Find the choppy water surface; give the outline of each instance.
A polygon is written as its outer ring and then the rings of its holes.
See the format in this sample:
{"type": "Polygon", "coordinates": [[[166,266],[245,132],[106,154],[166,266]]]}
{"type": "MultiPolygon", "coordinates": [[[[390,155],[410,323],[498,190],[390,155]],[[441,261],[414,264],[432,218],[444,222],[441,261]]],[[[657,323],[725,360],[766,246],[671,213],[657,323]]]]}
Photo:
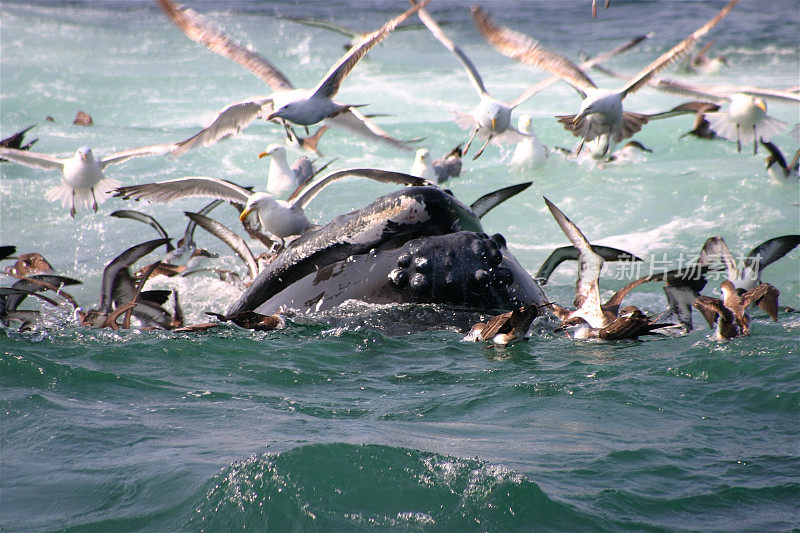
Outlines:
{"type": "MultiPolygon", "coordinates": [[[[455,328],[419,328],[451,310],[435,308],[393,310],[355,304],[326,319],[302,319],[281,332],[259,333],[227,327],[201,335],[82,329],[57,312],[46,330],[0,333],[1,390],[0,519],[4,530],[512,530],[783,530],[800,527],[800,414],[799,315],[783,314],[777,323],[756,312],[752,336],[719,345],[696,313],[697,330],[683,337],[610,344],[573,342],[537,325],[530,340],[504,350],[464,343],[455,328]]],[[[188,40],[149,2],[2,2],[0,115],[3,137],[33,123],[37,151],[65,156],[86,144],[100,154],[188,137],[229,102],[269,92],[254,76],[188,40]],[[94,116],[91,129],[70,125],[79,108],[94,116]]],[[[798,184],[772,184],[764,171],[764,152],[736,154],[735,144],[684,139],[691,117],[651,122],[636,138],[654,151],[634,162],[596,167],[552,155],[546,167],[525,173],[508,169],[509,150],[490,147],[451,187],[467,203],[495,188],[533,178],[533,187],[483,219],[488,232],[502,232],[519,261],[534,273],[552,248],[567,243],[540,198],[546,194],[597,243],[623,247],[652,262],[695,255],[707,237],[721,234],[737,256],[770,237],[798,232],[798,184]]],[[[456,61],[424,31],[402,31],[371,52],[343,85],[340,101],[364,104],[386,130],[401,138],[423,137],[436,158],[465,138],[450,119],[450,108],[469,110],[478,100],[456,61]]],[[[3,163],[0,220],[1,243],[41,252],[63,273],[85,281],[73,294],[88,308],[97,297],[102,266],[129,245],[152,236],[141,224],[107,217],[112,210],[135,206],[115,199],[71,221],[62,207],[41,200],[57,175],[3,163]]],[[[621,71],[635,72],[714,14],[721,2],[615,2],[593,22],[586,2],[486,2],[485,7],[499,20],[573,57],[652,30],[657,36],[612,64],[621,71]]],[[[202,2],[189,3],[270,59],[298,86],[314,84],[342,52],[343,36],[276,18],[275,14],[329,18],[366,32],[406,7],[400,2],[202,2]]],[[[798,3],[743,0],[710,36],[731,67],[694,82],[785,88],[798,85],[798,3]]],[[[260,123],[234,138],[176,159],[142,157],[111,168],[107,174],[127,184],[192,175],[211,175],[258,187],[265,178],[265,161],[255,158],[280,132],[260,123]]],[[[434,0],[429,9],[475,62],[491,93],[510,100],[544,75],[504,58],[485,44],[472,25],[466,3],[434,0]]],[[[368,166],[407,171],[410,155],[331,130],[320,145],[335,167],[368,166]]],[[[573,142],[551,116],[575,112],[579,102],[570,88],[558,84],[523,104],[542,140],[552,147],[573,142]]],[[[180,291],[190,322],[203,320],[205,310],[224,310],[238,291],[212,278],[195,277],[157,284],[180,291]]],[[[388,186],[354,181],[328,188],[307,211],[320,224],[391,190],[388,186]]],[[[782,304],[800,308],[798,250],[765,271],[764,278],[780,290],[782,304]]],[[[183,232],[183,212],[204,204],[186,200],[169,209],[142,203],[135,208],[154,214],[172,234],[183,232]]],[[[660,111],[686,100],[646,89],[625,100],[629,110],[660,111]]],[[[550,298],[568,304],[574,287],[574,267],[562,266],[546,288],[550,298]]],[[[666,307],[660,285],[633,292],[629,301],[654,314],[666,307]]],[[[769,113],[792,126],[800,120],[797,106],[769,102],[769,113]]],[[[239,268],[220,243],[197,231],[201,243],[224,256],[216,264],[239,268]]],[[[790,158],[798,143],[786,133],[774,139],[790,158]]],[[[606,296],[624,283],[611,273],[601,281],[606,296]]],[[[234,226],[234,211],[220,207],[219,219],[234,226]]],[[[615,82],[593,73],[598,84],[615,82]]],[[[719,293],[713,280],[705,293],[719,293]]]]}

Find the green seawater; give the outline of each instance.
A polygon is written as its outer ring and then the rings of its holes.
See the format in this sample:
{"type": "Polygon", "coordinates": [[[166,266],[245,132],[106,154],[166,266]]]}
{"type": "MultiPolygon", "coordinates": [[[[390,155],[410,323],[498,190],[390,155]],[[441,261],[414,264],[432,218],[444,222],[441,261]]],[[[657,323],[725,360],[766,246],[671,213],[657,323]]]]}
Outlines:
{"type": "MultiPolygon", "coordinates": [[[[0,528],[4,531],[784,531],[800,528],[800,314],[781,313],[777,324],[756,309],[751,336],[718,344],[697,312],[689,335],[615,343],[575,342],[537,322],[528,340],[503,349],[464,342],[452,310],[434,306],[389,308],[353,304],[323,316],[297,316],[281,331],[258,333],[227,325],[200,335],[79,328],[64,309],[47,311],[47,324],[30,332],[0,329],[0,528]]],[[[66,157],[85,144],[100,154],[188,137],[228,103],[269,92],[256,77],[188,40],[149,1],[4,2],[0,6],[0,128],[3,137],[34,123],[35,151],[66,157]],[[70,125],[79,108],[93,115],[90,129],[70,125]]],[[[602,168],[551,154],[548,165],[530,172],[509,169],[510,148],[491,146],[449,186],[466,203],[502,186],[533,179],[533,187],[483,218],[487,233],[502,232],[520,263],[534,273],[553,248],[568,244],[540,197],[552,199],[593,241],[630,250],[651,264],[691,257],[713,235],[722,235],[736,256],[769,238],[800,230],[798,184],[771,182],[764,171],[765,151],[737,153],[734,143],[681,138],[692,118],[652,121],[636,137],[654,153],[602,168]]],[[[186,200],[168,206],[112,200],[71,220],[63,208],[42,199],[58,176],[4,162],[0,167],[0,243],[42,253],[59,271],[84,282],[70,293],[87,309],[98,300],[102,267],[128,246],[156,236],[145,225],[106,216],[115,209],[134,208],[155,215],[173,236],[183,232],[185,210],[198,209],[206,200],[186,200]]],[[[362,104],[388,132],[403,138],[423,137],[436,158],[466,138],[451,119],[450,109],[469,110],[478,101],[458,62],[423,30],[397,31],[367,56],[342,85],[340,101],[362,104]]],[[[486,2],[483,6],[502,22],[573,58],[652,30],[656,36],[611,64],[620,71],[635,73],[714,14],[722,2],[614,2],[593,21],[586,2],[486,2]]],[[[344,37],[273,16],[314,16],[369,30],[406,8],[402,2],[186,2],[271,60],[298,86],[311,86],[339,58],[344,37]]],[[[741,1],[709,36],[731,65],[711,77],[684,76],[693,83],[754,85],[782,89],[797,85],[800,72],[800,7],[796,2],[741,1]]],[[[107,174],[125,184],[207,174],[259,187],[267,170],[257,154],[281,137],[277,128],[256,123],[236,137],[175,159],[142,157],[110,168],[107,174]]],[[[500,56],[476,33],[465,2],[432,0],[430,11],[477,65],[491,94],[511,100],[544,75],[500,56]]],[[[368,166],[407,171],[413,156],[333,129],[319,145],[335,168],[368,166]]],[[[205,321],[205,312],[224,310],[240,292],[208,275],[154,282],[154,287],[178,289],[189,322],[205,321]]],[[[530,113],[539,138],[551,147],[575,142],[551,117],[578,110],[574,91],[560,83],[528,101],[514,114],[530,113]]],[[[364,205],[393,188],[355,180],[331,186],[306,211],[317,224],[364,205]]],[[[781,291],[781,305],[800,308],[799,251],[766,268],[762,277],[781,291]]],[[[768,112],[788,125],[774,141],[790,158],[798,143],[788,132],[800,119],[797,106],[769,100],[768,112]]],[[[625,100],[627,109],[660,112],[688,99],[644,89],[625,100]]],[[[544,288],[551,299],[568,305],[574,296],[575,266],[564,264],[544,288]]],[[[627,301],[653,314],[667,307],[660,284],[638,288],[627,301]]],[[[196,239],[222,256],[210,264],[244,271],[224,246],[198,230],[196,239]]],[[[617,265],[600,280],[604,298],[627,282],[617,265]]],[[[216,218],[235,228],[235,211],[221,206],[216,218]]],[[[719,280],[711,280],[703,293],[718,296],[719,280]]],[[[616,85],[616,81],[593,72],[597,84],[616,85]]]]}

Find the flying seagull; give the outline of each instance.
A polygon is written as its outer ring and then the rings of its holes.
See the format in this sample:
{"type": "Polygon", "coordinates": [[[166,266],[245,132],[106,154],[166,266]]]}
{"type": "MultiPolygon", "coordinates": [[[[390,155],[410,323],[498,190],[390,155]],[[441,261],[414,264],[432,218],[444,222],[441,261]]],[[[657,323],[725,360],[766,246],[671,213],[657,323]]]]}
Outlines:
{"type": "Polygon", "coordinates": [[[515,60],[538,67],[562,79],[574,87],[583,99],[577,115],[566,115],[557,117],[567,130],[586,142],[601,136],[610,137],[616,142],[635,135],[648,120],[647,115],[623,111],[622,102],[626,96],[643,87],[655,74],[686,54],[697,40],[706,34],[731,10],[738,0],[731,0],[717,15],[657,59],[628,81],[625,86],[617,90],[601,89],[577,66],[561,54],[544,49],[538,42],[523,34],[501,26],[492,21],[479,7],[473,7],[473,15],[479,30],[491,45],[501,53],[515,60]]]}
{"type": "Polygon", "coordinates": [[[164,12],[189,38],[204,45],[214,52],[235,62],[252,72],[273,90],[272,94],[231,104],[221,111],[215,120],[192,137],[180,142],[172,154],[176,157],[194,147],[211,145],[226,137],[237,134],[259,116],[269,120],[278,119],[307,127],[327,119],[332,124],[350,129],[366,137],[387,142],[401,149],[410,150],[406,143],[391,137],[368,119],[354,105],[337,103],[332,100],[343,82],[364,55],[374,46],[386,38],[388,34],[430,0],[425,0],[359,40],[325,75],[316,86],[310,89],[296,89],[286,76],[262,56],[231,40],[222,30],[211,24],[194,10],[180,7],[171,0],[156,0],[164,12]]]}
{"type": "Polygon", "coordinates": [[[239,218],[242,222],[252,213],[257,214],[262,230],[282,240],[288,237],[298,235],[313,225],[305,215],[304,209],[308,204],[321,190],[337,180],[352,176],[369,178],[381,182],[412,186],[430,185],[426,180],[404,174],[374,169],[347,169],[331,173],[296,190],[287,201],[279,200],[267,192],[251,192],[231,182],[211,177],[190,177],[118,188],[115,195],[128,199],[147,199],[152,201],[166,203],[186,197],[206,197],[224,200],[242,209],[239,218]]]}
{"type": "Polygon", "coordinates": [[[143,147],[116,153],[97,159],[90,148],[86,146],[79,148],[72,157],[63,159],[44,154],[10,148],[0,148],[0,157],[24,166],[48,170],[59,170],[63,177],[62,183],[46,192],[45,198],[52,202],[59,199],[64,207],[69,207],[70,216],[74,217],[76,213],[76,206],[91,206],[96,213],[99,204],[104,202],[110,195],[111,191],[120,185],[118,181],[106,177],[103,172],[109,165],[123,162],[134,157],[152,155],[164,155],[174,148],[175,144],[163,144],[143,147]]]}
{"type": "MultiPolygon", "coordinates": [[[[460,126],[469,128],[472,132],[462,152],[467,153],[472,142],[477,135],[486,140],[473,157],[475,159],[480,156],[491,141],[501,143],[518,141],[527,136],[511,126],[511,111],[541,90],[557,82],[560,78],[552,76],[532,86],[511,102],[503,102],[489,94],[477,69],[469,58],[443,31],[425,9],[420,8],[417,15],[438,41],[455,55],[464,68],[480,99],[478,105],[469,113],[456,112],[457,120],[460,126]]],[[[649,36],[640,36],[635,39],[584,63],[582,67],[587,68],[616,55],[630,48],[649,36]]],[[[475,14],[478,8],[473,8],[473,14],[475,14]]],[[[411,0],[413,4],[417,0],[411,0]]]]}

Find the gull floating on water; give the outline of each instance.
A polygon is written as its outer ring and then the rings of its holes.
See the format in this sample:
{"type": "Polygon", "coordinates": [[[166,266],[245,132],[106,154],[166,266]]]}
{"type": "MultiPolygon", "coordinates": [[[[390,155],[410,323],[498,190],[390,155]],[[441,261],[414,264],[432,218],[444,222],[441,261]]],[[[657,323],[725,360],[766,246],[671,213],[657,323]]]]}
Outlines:
{"type": "MultiPolygon", "coordinates": [[[[557,82],[559,78],[554,76],[532,86],[525,91],[516,99],[508,103],[501,101],[489,94],[477,69],[467,55],[443,32],[441,28],[425,9],[420,8],[417,15],[438,41],[455,55],[464,68],[480,99],[479,103],[470,113],[456,112],[456,120],[460,127],[471,129],[471,134],[462,152],[467,153],[472,142],[477,135],[486,140],[473,157],[475,159],[480,156],[490,142],[500,143],[515,142],[527,136],[511,126],[511,111],[541,90],[557,82]]],[[[642,36],[584,63],[584,69],[599,63],[624,51],[648,37],[642,36]]],[[[475,16],[477,8],[472,8],[475,16]]]]}
{"type": "Polygon", "coordinates": [[[730,281],[722,281],[720,288],[723,294],[723,300],[706,296],[698,296],[694,303],[694,308],[699,309],[711,328],[717,322],[717,329],[714,337],[718,340],[727,340],[741,335],[746,337],[750,332],[750,318],[746,312],[747,308],[752,305],[757,305],[765,311],[773,320],[777,322],[779,290],[767,283],[763,283],[740,295],[730,281]]]}
{"type": "Polygon", "coordinates": [[[332,99],[337,93],[342,83],[363,56],[374,46],[387,37],[389,33],[429,0],[423,2],[391,20],[375,31],[365,36],[335,64],[331,68],[313,89],[296,89],[286,76],[262,56],[234,42],[221,30],[210,24],[199,14],[192,9],[182,8],[170,0],[156,0],[172,21],[191,39],[205,45],[212,51],[235,62],[251,71],[274,90],[270,96],[255,98],[232,104],[222,110],[214,121],[192,137],[179,143],[173,154],[177,156],[194,147],[213,144],[226,137],[237,134],[259,116],[269,120],[278,119],[307,127],[327,119],[333,125],[344,127],[368,138],[385,141],[399,148],[410,150],[406,143],[393,138],[370,121],[353,105],[336,103],[332,99]]]}
{"type": "Polygon", "coordinates": [[[687,53],[696,40],[706,34],[731,10],[738,0],[731,0],[717,15],[657,59],[631,79],[619,90],[600,89],[581,69],[563,55],[544,49],[538,42],[523,34],[501,26],[492,21],[480,8],[473,7],[474,18],[479,29],[488,42],[501,53],[513,59],[535,66],[560,77],[575,88],[583,99],[579,112],[575,115],[566,115],[557,117],[567,130],[587,143],[600,136],[610,137],[616,143],[635,134],[648,122],[648,115],[623,111],[622,101],[625,97],[641,88],[658,72],[687,53]]]}
{"type": "Polygon", "coordinates": [[[290,167],[286,156],[286,150],[282,145],[273,143],[269,145],[265,151],[259,154],[258,158],[271,157],[268,173],[267,192],[275,196],[281,195],[289,191],[293,191],[306,183],[317,174],[325,169],[332,161],[315,170],[310,159],[304,156],[300,158],[290,167]]]}
{"type": "Polygon", "coordinates": [[[410,170],[410,174],[440,184],[445,182],[454,177],[459,176],[462,168],[462,151],[460,144],[443,157],[431,162],[432,157],[429,150],[422,148],[416,151],[414,161],[410,170]]]}
{"type": "Polygon", "coordinates": [[[104,202],[110,195],[111,191],[120,185],[118,181],[105,176],[103,172],[109,165],[120,163],[137,156],[158,155],[166,154],[174,148],[175,144],[163,144],[143,147],[116,153],[96,160],[91,148],[85,146],[78,149],[72,157],[63,159],[44,154],[10,148],[0,148],[0,157],[21,165],[40,169],[61,171],[63,180],[61,184],[49,190],[44,197],[51,202],[60,200],[64,207],[69,207],[70,216],[75,217],[76,206],[91,206],[96,213],[99,204],[104,202]]]}
{"type": "Polygon", "coordinates": [[[526,136],[518,141],[511,159],[511,165],[518,168],[529,169],[537,168],[545,164],[549,156],[549,149],[540,141],[533,128],[531,115],[525,114],[521,114],[518,120],[518,130],[526,136]]]}
{"type": "Polygon", "coordinates": [[[421,186],[430,184],[425,180],[400,173],[371,169],[348,169],[331,173],[296,190],[287,201],[277,200],[273,195],[266,192],[251,192],[231,182],[211,177],[190,177],[118,188],[114,196],[137,200],[144,199],[157,202],[166,203],[186,197],[206,197],[224,200],[241,209],[239,218],[243,223],[251,213],[256,213],[262,230],[282,240],[299,234],[313,226],[306,216],[303,208],[324,188],[338,180],[352,176],[363,177],[386,183],[421,186]]]}

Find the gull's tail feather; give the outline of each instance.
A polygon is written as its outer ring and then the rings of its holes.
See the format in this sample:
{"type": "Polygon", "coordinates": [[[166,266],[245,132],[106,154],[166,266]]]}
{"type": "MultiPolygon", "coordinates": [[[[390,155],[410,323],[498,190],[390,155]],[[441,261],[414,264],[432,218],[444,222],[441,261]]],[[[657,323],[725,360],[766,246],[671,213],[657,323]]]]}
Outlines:
{"type": "Polygon", "coordinates": [[[737,124],[729,119],[727,112],[718,111],[718,112],[705,113],[705,118],[709,123],[711,128],[717,135],[725,138],[731,141],[736,142],[738,138],[737,135],[737,124]]]}
{"type": "Polygon", "coordinates": [[[60,201],[63,206],[72,210],[83,208],[94,208],[95,202],[99,205],[112,195],[113,190],[122,185],[119,181],[109,178],[105,178],[99,182],[94,187],[94,195],[91,188],[74,188],[66,182],[62,182],[58,185],[52,188],[45,194],[45,198],[51,202],[60,201]]]}
{"type": "Polygon", "coordinates": [[[621,142],[623,139],[630,138],[641,130],[643,125],[647,124],[649,121],[648,115],[630,112],[623,112],[623,119],[620,124],[616,125],[612,128],[612,134],[615,142],[621,142]]]}
{"type": "Polygon", "coordinates": [[[757,126],[757,135],[763,140],[768,142],[773,136],[781,134],[786,128],[786,123],[772,117],[766,116],[762,120],[757,126]]]}

